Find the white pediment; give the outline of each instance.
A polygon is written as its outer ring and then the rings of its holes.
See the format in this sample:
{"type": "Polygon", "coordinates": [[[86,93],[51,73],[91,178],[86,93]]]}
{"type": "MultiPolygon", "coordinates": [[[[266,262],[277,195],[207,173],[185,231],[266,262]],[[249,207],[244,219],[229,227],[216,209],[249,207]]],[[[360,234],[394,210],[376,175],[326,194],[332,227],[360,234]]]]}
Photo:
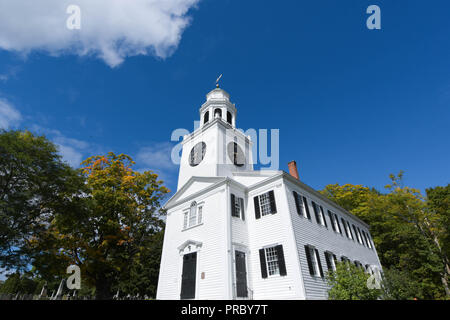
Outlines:
{"type": "Polygon", "coordinates": [[[184,254],[197,251],[202,247],[202,242],[193,240],[187,240],[177,248],[179,251],[179,253],[183,255],[184,254]]]}
{"type": "Polygon", "coordinates": [[[166,209],[177,203],[183,202],[183,201],[191,198],[192,196],[200,194],[203,191],[209,190],[212,187],[218,183],[225,181],[227,179],[224,177],[191,177],[187,183],[170,198],[164,206],[166,209]]]}

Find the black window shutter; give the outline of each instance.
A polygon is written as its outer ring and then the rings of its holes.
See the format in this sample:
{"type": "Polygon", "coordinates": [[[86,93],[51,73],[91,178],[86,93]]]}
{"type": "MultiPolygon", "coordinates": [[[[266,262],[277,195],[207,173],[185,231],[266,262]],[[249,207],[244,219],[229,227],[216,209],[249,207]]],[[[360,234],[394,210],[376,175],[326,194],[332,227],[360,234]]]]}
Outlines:
{"type": "Polygon", "coordinates": [[[336,265],[338,261],[337,262],[337,258],[336,255],[333,254],[332,256],[335,263],[335,265],[336,265]]]}
{"type": "Polygon", "coordinates": [[[341,222],[342,222],[345,233],[347,237],[348,239],[349,237],[349,236],[346,226],[345,220],[342,218],[341,217],[341,222]]]}
{"type": "Polygon", "coordinates": [[[312,204],[315,215],[316,221],[319,225],[320,223],[321,225],[318,211],[318,207],[317,204],[313,201],[312,200],[312,204]]]}
{"type": "Polygon", "coordinates": [[[260,249],[259,252],[260,259],[261,271],[262,278],[267,278],[267,271],[266,262],[265,253],[265,249],[260,249]]]}
{"type": "Polygon", "coordinates": [[[303,196],[303,203],[305,207],[308,219],[311,220],[311,216],[310,213],[309,208],[306,197],[303,196]]]}
{"type": "Polygon", "coordinates": [[[320,206],[320,213],[322,216],[324,223],[325,227],[328,228],[326,219],[323,208],[324,207],[320,206]]]}
{"type": "MultiPolygon", "coordinates": [[[[358,234],[355,226],[353,225],[352,225],[355,237],[353,238],[358,238],[358,234]]],[[[359,239],[355,239],[358,240],[359,243],[359,239]]]]}
{"type": "Polygon", "coordinates": [[[335,232],[337,231],[333,222],[332,212],[329,210],[328,209],[328,214],[330,219],[332,228],[334,232],[335,230],[335,232]]]}
{"type": "Polygon", "coordinates": [[[231,215],[234,217],[236,217],[236,212],[235,199],[235,195],[233,194],[231,194],[231,215]]]}
{"type": "Polygon", "coordinates": [[[340,234],[343,235],[342,232],[342,230],[340,224],[339,219],[336,213],[335,216],[336,221],[339,231],[340,234]]]}
{"type": "Polygon", "coordinates": [[[320,273],[320,275],[323,279],[324,275],[320,259],[319,253],[317,249],[315,249],[315,251],[319,267],[320,273]]]}
{"type": "Polygon", "coordinates": [[[327,267],[329,271],[333,271],[332,269],[332,265],[330,259],[330,254],[327,252],[325,252],[325,255],[327,267]]]}
{"type": "Polygon", "coordinates": [[[287,275],[286,269],[284,256],[283,249],[282,245],[279,245],[275,247],[275,249],[277,253],[277,255],[279,267],[280,276],[284,276],[287,275]]]}
{"type": "Polygon", "coordinates": [[[244,207],[244,203],[243,198],[239,198],[240,203],[241,215],[242,220],[245,220],[244,207]]]}
{"type": "Polygon", "coordinates": [[[254,199],[255,215],[255,217],[256,219],[260,219],[261,216],[260,211],[259,200],[258,196],[255,196],[254,199]]]}
{"type": "Polygon", "coordinates": [[[301,215],[301,211],[298,197],[299,197],[297,192],[295,191],[293,191],[294,200],[295,200],[296,209],[298,214],[301,215]]]}
{"type": "Polygon", "coordinates": [[[277,213],[276,203],[275,202],[274,191],[272,190],[270,191],[269,192],[269,196],[271,209],[271,213],[273,214],[277,213]]]}
{"type": "Polygon", "coordinates": [[[351,229],[350,223],[348,221],[347,223],[349,232],[350,232],[351,237],[354,242],[355,240],[355,238],[351,229]]]}
{"type": "Polygon", "coordinates": [[[310,249],[308,246],[305,246],[305,252],[308,264],[308,268],[309,268],[310,275],[314,276],[315,274],[315,270],[314,270],[311,258],[310,249]]]}

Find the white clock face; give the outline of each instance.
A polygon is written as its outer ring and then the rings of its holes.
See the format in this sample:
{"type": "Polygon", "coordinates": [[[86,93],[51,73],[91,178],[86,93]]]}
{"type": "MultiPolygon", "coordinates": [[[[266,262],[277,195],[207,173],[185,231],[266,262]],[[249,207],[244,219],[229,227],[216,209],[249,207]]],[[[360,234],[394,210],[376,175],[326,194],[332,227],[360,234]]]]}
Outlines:
{"type": "Polygon", "coordinates": [[[200,142],[196,144],[191,150],[189,158],[189,165],[193,167],[198,165],[203,159],[205,155],[206,151],[206,143],[204,142],[200,142]]]}
{"type": "Polygon", "coordinates": [[[235,165],[239,167],[242,167],[245,163],[245,157],[244,153],[237,143],[235,142],[230,142],[227,147],[227,152],[230,159],[233,163],[235,165]]]}

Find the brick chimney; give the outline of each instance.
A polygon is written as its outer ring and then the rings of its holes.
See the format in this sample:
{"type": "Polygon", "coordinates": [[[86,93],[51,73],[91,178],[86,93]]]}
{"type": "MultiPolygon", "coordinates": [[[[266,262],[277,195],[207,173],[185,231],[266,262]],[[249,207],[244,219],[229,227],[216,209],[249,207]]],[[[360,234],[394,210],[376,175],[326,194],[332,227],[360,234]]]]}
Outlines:
{"type": "Polygon", "coordinates": [[[297,166],[296,161],[293,160],[288,163],[288,166],[290,175],[299,180],[299,176],[297,166]]]}

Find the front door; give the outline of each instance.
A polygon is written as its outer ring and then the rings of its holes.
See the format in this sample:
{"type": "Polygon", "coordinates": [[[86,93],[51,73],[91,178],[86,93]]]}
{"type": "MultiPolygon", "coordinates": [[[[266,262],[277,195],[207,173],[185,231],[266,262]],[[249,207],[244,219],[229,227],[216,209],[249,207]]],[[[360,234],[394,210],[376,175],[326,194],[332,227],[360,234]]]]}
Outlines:
{"type": "Polygon", "coordinates": [[[192,253],[183,255],[183,262],[182,281],[180,299],[195,299],[196,273],[196,267],[197,253],[196,252],[192,253]]]}
{"type": "Polygon", "coordinates": [[[239,297],[244,298],[248,297],[247,284],[246,262],[246,257],[244,252],[236,251],[235,252],[236,276],[236,296],[239,297]]]}

